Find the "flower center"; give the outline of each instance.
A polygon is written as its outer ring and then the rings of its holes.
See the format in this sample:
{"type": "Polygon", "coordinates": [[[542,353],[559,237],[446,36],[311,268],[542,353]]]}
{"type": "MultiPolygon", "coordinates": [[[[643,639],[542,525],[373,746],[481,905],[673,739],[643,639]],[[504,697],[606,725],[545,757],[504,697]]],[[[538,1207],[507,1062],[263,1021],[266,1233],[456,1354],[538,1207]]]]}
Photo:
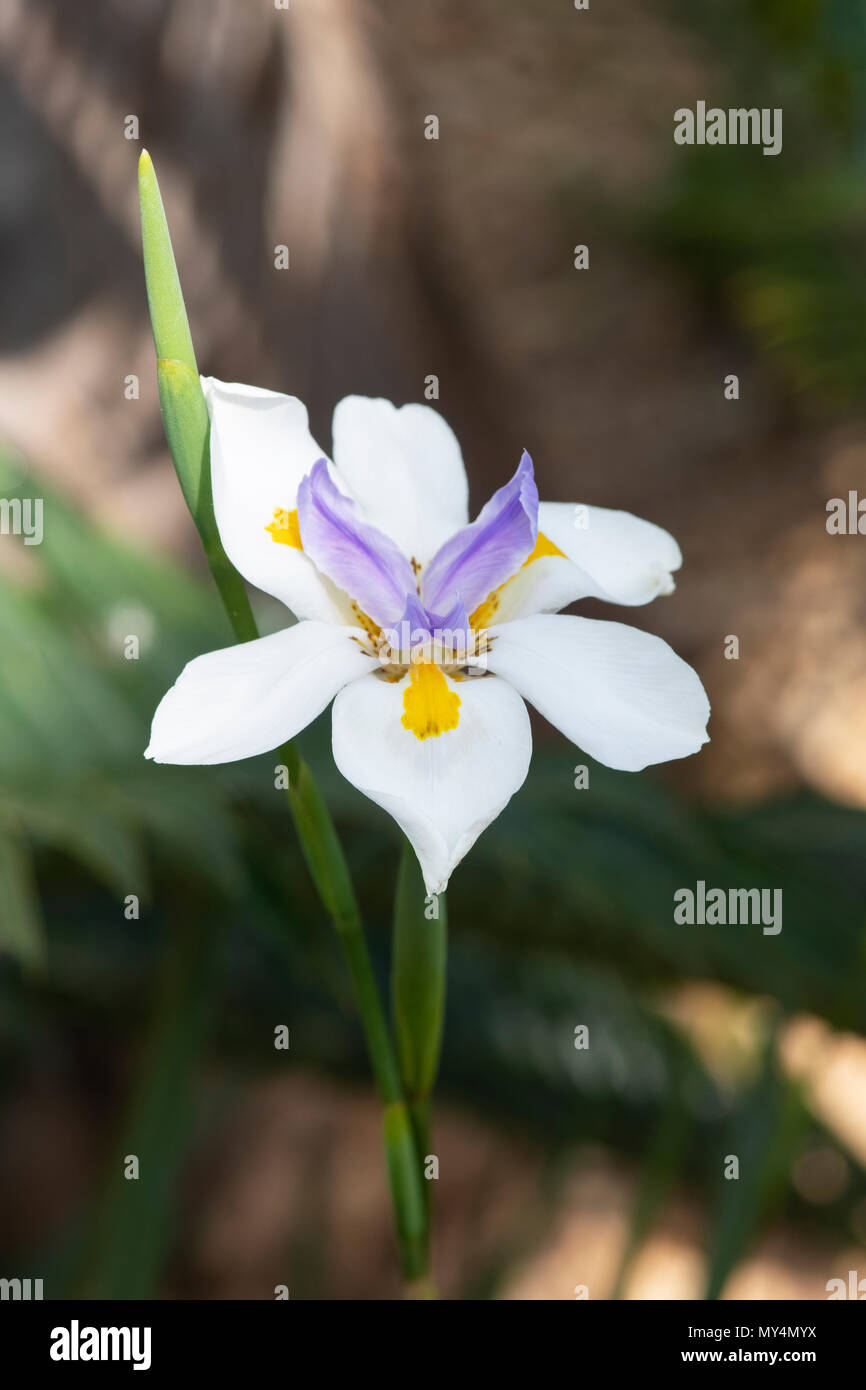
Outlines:
{"type": "MultiPolygon", "coordinates": [[[[446,595],[453,582],[453,606],[441,616],[424,604],[417,562],[387,555],[391,542],[355,517],[348,502],[327,479],[323,460],[305,481],[309,493],[304,514],[305,535],[319,568],[325,554],[325,572],[346,592],[356,618],[366,633],[366,640],[356,638],[369,655],[378,659],[378,677],[391,682],[404,681],[402,726],[421,741],[457,729],[461,700],[448,682],[485,674],[488,639],[485,630],[499,607],[501,590],[532,561],[549,556],[562,556],[563,552],[539,531],[532,551],[519,566],[478,604],[478,585],[468,569],[461,580],[460,557],[447,556],[448,585],[440,575],[439,591],[446,595]],[[405,594],[404,615],[395,628],[386,627],[382,620],[403,585],[405,594]],[[476,608],[468,617],[460,595],[462,582],[475,583],[476,608]],[[370,611],[378,612],[378,621],[372,620],[351,593],[370,593],[370,611]],[[325,523],[329,550],[315,528],[325,523]]],[[[274,509],[272,522],[264,528],[276,542],[304,552],[298,510],[274,509]]],[[[482,550],[491,523],[465,544],[467,556],[482,550]]],[[[467,536],[483,522],[484,515],[467,531],[467,536]]],[[[521,501],[523,521],[527,513],[521,501]]]]}

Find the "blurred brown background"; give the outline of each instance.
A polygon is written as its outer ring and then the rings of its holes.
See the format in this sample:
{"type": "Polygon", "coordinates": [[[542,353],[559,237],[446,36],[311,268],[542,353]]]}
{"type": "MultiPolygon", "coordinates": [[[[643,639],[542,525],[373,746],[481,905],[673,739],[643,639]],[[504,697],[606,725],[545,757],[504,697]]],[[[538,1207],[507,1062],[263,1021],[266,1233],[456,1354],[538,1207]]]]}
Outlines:
{"type": "MultiPolygon", "coordinates": [[[[792,327],[765,307],[783,281],[794,304],[802,287],[771,259],[785,238],[773,220],[779,180],[820,177],[823,154],[843,138],[812,92],[809,64],[777,5],[736,5],[726,48],[714,4],[702,20],[674,4],[611,0],[578,14],[565,0],[428,0],[293,0],[287,11],[266,0],[0,0],[0,438],[30,461],[35,473],[115,534],[203,569],[162,435],[140,257],[134,166],[144,145],[156,162],[201,371],[293,392],[308,403],[315,435],[328,448],[330,410],[348,392],[420,401],[428,374],[440,378],[439,408],[461,439],[476,506],[511,473],[524,445],[533,455],[542,496],[625,508],[671,529],[685,554],[677,593],[647,609],[609,615],[658,631],[700,671],[712,703],[711,745],[665,778],[687,804],[743,805],[806,785],[845,806],[866,805],[866,541],[826,534],[826,501],[864,484],[866,445],[859,401],[844,372],[823,377],[792,327]],[[736,179],[765,182],[756,202],[721,199],[718,256],[702,258],[701,184],[680,187],[687,155],[672,139],[673,110],[703,97],[725,104],[747,50],[749,77],[774,72],[786,96],[786,146],[778,161],[739,149],[736,179]],[[828,135],[811,149],[795,133],[826,115],[828,135]],[[574,270],[573,247],[589,246],[590,270],[574,270]],[[278,244],[290,247],[291,270],[273,268],[278,244]],[[727,374],[740,376],[740,400],[724,399],[727,374]],[[740,637],[740,660],[723,659],[728,634],[740,637]],[[140,399],[124,398],[127,375],[139,376],[140,399]],[[425,117],[438,116],[439,140],[425,140],[425,117]],[[128,116],[139,118],[139,139],[124,138],[128,116]]],[[[364,1087],[304,1074],[258,1080],[230,1102],[218,1152],[203,1154],[187,1175],[182,1255],[164,1290],[170,1295],[260,1297],[278,1279],[286,1237],[313,1268],[323,1226],[334,1244],[321,1295],[372,1296],[393,1293],[392,1257],[374,1106],[364,1087]]],[[[591,1148],[565,1163],[551,1199],[533,1143],[447,1108],[441,1129],[440,1274],[446,1291],[468,1286],[504,1241],[516,1255],[499,1297],[568,1298],[576,1282],[611,1289],[636,1176],[631,1160],[591,1148]]],[[[47,1079],[19,1094],[7,1119],[18,1149],[5,1163],[7,1218],[22,1238],[51,1230],[89,1184],[105,1135],[73,1090],[47,1079]]],[[[865,1162],[864,1044],[802,1017],[784,1035],[791,1072],[810,1071],[826,1113],[865,1162]]],[[[817,1247],[782,1224],[767,1231],[726,1290],[733,1297],[824,1297],[825,1280],[857,1258],[837,1236],[817,1247]]],[[[678,1186],[629,1276],[630,1297],[696,1297],[701,1288],[702,1199],[678,1186]]],[[[759,1027],[762,1003],[731,998],[724,983],[702,981],[665,997],[663,1009],[699,1044],[708,1016],[736,1048],[759,1027]]],[[[844,200],[826,200],[826,224],[801,208],[803,237],[862,260],[862,229],[844,200]]],[[[834,331],[815,292],[814,343],[834,331]]],[[[777,96],[753,80],[754,104],[777,105],[777,96]]]]}

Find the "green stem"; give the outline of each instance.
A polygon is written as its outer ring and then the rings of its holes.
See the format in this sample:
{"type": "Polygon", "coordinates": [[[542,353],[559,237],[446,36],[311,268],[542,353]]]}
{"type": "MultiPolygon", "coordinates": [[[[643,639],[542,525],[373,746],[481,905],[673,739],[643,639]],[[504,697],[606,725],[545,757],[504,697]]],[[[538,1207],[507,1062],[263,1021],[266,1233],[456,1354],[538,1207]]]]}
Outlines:
{"type": "Polygon", "coordinates": [[[422,1279],[427,1270],[428,1210],[412,1115],[405,1102],[400,1074],[364,935],[361,917],[345,857],[329,812],[310,771],[290,743],[279,750],[289,770],[288,799],[305,858],[318,893],[333,922],[351,977],[379,1094],[383,1105],[383,1135],[404,1276],[410,1281],[422,1279]]]}
{"type": "Polygon", "coordinates": [[[418,1169],[424,1187],[429,1229],[430,1184],[423,1173],[430,1153],[430,1098],[438,1070],[441,1049],[445,1002],[447,951],[447,917],[445,895],[427,896],[415,854],[407,840],[403,840],[395,897],[391,988],[393,1013],[402,1083],[407,1100],[418,1160],[418,1169]]]}
{"type": "Polygon", "coordinates": [[[361,918],[347,864],[330,815],[309,768],[290,744],[279,750],[289,768],[288,799],[307,865],[321,899],[335,927],[351,975],[365,1028],[374,1073],[382,1102],[388,1105],[403,1101],[399,1072],[364,936],[361,918]]]}
{"type": "MultiPolygon", "coordinates": [[[[365,940],[361,918],[345,856],[331,817],[309,770],[291,741],[279,750],[289,775],[288,800],[307,864],[320,897],[335,926],[354,987],[377,1086],[384,1108],[384,1140],[403,1267],[407,1279],[420,1280],[426,1272],[427,1210],[410,1114],[405,1103],[398,1067],[365,940]]],[[[139,164],[139,186],[146,285],[155,343],[160,401],[166,436],[185,499],[199,533],[210,569],[238,642],[254,641],[259,635],[245,587],[224,551],[214,516],[209,461],[209,421],[160,193],[150,156],[143,150],[139,164]]]]}
{"type": "Polygon", "coordinates": [[[435,1082],[440,1058],[444,1012],[447,952],[447,915],[445,894],[427,896],[416,856],[408,841],[403,839],[395,896],[392,971],[392,1003],[401,1073],[409,1103],[419,1104],[427,1099],[435,1082]]]}

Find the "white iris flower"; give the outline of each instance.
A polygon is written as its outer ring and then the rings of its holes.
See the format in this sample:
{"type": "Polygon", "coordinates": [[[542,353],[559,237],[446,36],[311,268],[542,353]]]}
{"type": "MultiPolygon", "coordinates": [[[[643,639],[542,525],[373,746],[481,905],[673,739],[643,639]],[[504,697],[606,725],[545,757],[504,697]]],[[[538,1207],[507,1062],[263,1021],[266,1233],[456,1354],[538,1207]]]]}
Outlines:
{"type": "Polygon", "coordinates": [[[396,819],[418,855],[428,893],[444,891],[451,872],[526,778],[532,750],[526,700],[583,751],[612,768],[632,770],[695,753],[707,739],[708,700],[697,675],[662,639],[626,625],[557,613],[575,600],[590,597],[636,606],[670,591],[682,556],[669,533],[626,512],[538,501],[531,460],[525,452],[513,477],[468,524],[466,476],[458,443],[444,419],[430,407],[348,396],[334,410],[332,464],[310,436],[306,408],[294,397],[206,378],[203,383],[211,420],[211,465],[215,516],[225,551],[245,580],[281,600],[299,621],[274,635],[197,657],[188,664],[156,710],[147,757],[171,764],[215,764],[262,754],[296,735],[332,702],[333,755],[342,775],[396,819]]]}

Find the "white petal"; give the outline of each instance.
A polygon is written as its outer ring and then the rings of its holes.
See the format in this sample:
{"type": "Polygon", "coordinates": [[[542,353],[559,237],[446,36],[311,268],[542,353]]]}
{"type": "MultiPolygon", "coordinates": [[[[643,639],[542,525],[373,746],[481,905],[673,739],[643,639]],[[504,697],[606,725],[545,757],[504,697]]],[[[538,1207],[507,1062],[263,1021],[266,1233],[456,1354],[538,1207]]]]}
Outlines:
{"type": "Polygon", "coordinates": [[[276,510],[293,511],[301,478],[310,471],[314,462],[325,455],[309,432],[306,407],[296,398],[241,384],[225,384],[213,378],[201,378],[211,420],[210,456],[215,515],[222,542],[231,562],[250,583],[281,600],[299,617],[346,623],[355,622],[348,598],[319,572],[303,552],[274,540],[267,528],[276,510]]]}
{"type": "Polygon", "coordinates": [[[596,597],[624,605],[640,605],[675,588],[672,574],[683,562],[677,542],[662,528],[626,512],[596,507],[578,507],[569,503],[542,503],[539,508],[539,529],[583,572],[585,589],[574,597],[596,597]]]}
{"type": "Polygon", "coordinates": [[[387,400],[350,396],[338,403],[333,416],[333,449],[336,468],[364,509],[368,519],[392,538],[409,558],[425,565],[444,541],[468,522],[468,488],[459,444],[443,417],[427,405],[409,404],[398,409],[387,400]]]}
{"type": "Polygon", "coordinates": [[[549,721],[589,755],[610,767],[629,771],[695,753],[708,740],[706,729],[710,706],[697,674],[660,638],[625,625],[567,615],[540,615],[490,629],[492,644],[487,656],[488,668],[508,680],[549,721]]]}
{"type": "Polygon", "coordinates": [[[422,741],[402,726],[403,694],[409,677],[396,684],[370,677],[345,688],[335,700],[333,711],[333,747],[335,762],[344,776],[397,820],[419,858],[428,894],[443,891],[452,872],[482,831],[502,810],[526,777],[531,754],[531,730],[524,702],[505,682],[487,676],[449,683],[461,699],[457,728],[422,741]]]}
{"type": "Polygon", "coordinates": [[[191,661],[162,700],[154,716],[150,744],[144,755],[159,762],[182,764],[215,764],[251,757],[279,746],[316,718],[345,684],[373,670],[373,659],[364,655],[354,636],[364,637],[361,630],[309,621],[263,638],[203,655],[191,661]]]}

